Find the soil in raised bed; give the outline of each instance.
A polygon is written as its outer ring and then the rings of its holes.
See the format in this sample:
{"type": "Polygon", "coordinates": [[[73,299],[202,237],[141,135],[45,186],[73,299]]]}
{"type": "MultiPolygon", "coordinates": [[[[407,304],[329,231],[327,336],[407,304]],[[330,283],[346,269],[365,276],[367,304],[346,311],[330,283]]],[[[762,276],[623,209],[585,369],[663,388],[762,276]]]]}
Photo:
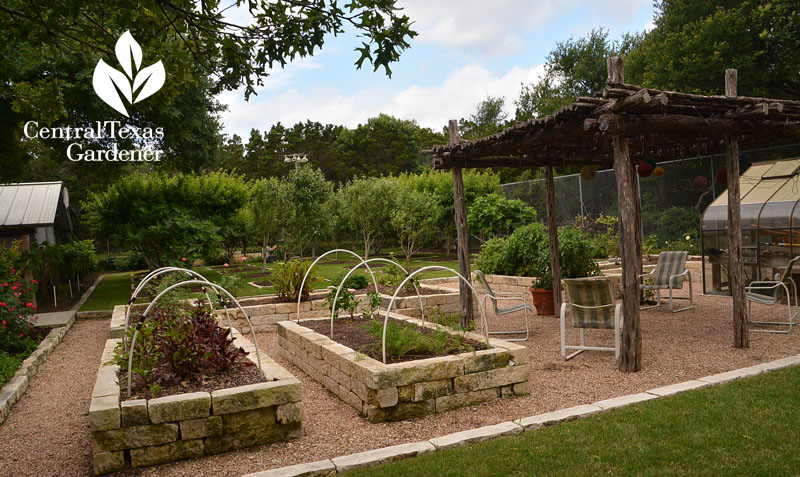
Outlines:
{"type": "MultiPolygon", "coordinates": [[[[452,292],[443,291],[436,289],[431,289],[427,288],[423,289],[420,285],[419,289],[420,295],[430,295],[452,293],[452,292]]],[[[378,284],[379,293],[386,295],[393,296],[397,287],[390,287],[382,284],[378,284]]],[[[375,290],[374,284],[368,284],[365,288],[351,290],[355,295],[365,294],[376,291],[375,290]]],[[[405,288],[398,293],[398,297],[403,297],[416,296],[417,294],[413,288],[409,289],[405,288]]]]}
{"type": "Polygon", "coordinates": [[[267,280],[262,280],[264,281],[251,282],[254,283],[254,284],[262,287],[266,287],[274,285],[273,284],[271,281],[267,280]]]}
{"type": "MultiPolygon", "coordinates": [[[[343,345],[377,360],[382,362],[382,353],[381,340],[369,333],[366,329],[369,319],[358,317],[337,319],[334,323],[334,340],[343,345]]],[[[330,320],[308,320],[301,324],[306,327],[325,336],[330,337],[330,320]]],[[[489,349],[485,343],[466,338],[464,342],[464,349],[453,349],[447,355],[459,354],[465,352],[489,349]]],[[[410,354],[400,357],[387,355],[387,363],[393,363],[404,362],[440,356],[432,352],[424,354],[410,354]]],[[[421,327],[409,322],[390,318],[390,321],[398,322],[407,326],[416,326],[419,331],[428,336],[433,335],[433,330],[421,327]]],[[[455,337],[448,344],[452,344],[455,337]]]]}
{"type": "MultiPolygon", "coordinates": [[[[178,384],[165,387],[160,390],[158,397],[163,397],[187,393],[204,391],[208,392],[262,382],[263,378],[255,365],[250,366],[240,365],[225,373],[203,378],[203,382],[185,381],[178,384]]],[[[141,380],[135,373],[132,379],[131,397],[127,398],[127,373],[120,372],[118,376],[120,387],[120,399],[150,399],[154,397],[147,386],[141,380]]]]}

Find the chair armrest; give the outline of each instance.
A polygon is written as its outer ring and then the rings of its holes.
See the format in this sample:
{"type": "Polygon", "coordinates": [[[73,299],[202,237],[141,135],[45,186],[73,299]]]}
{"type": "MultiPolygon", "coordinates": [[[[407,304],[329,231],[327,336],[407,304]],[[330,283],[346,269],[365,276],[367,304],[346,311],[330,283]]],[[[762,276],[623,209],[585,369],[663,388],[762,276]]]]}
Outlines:
{"type": "Polygon", "coordinates": [[[684,270],[684,272],[670,276],[668,282],[671,285],[673,283],[673,279],[677,278],[678,277],[682,277],[687,275],[691,272],[690,271],[688,268],[684,270]]]}
{"type": "Polygon", "coordinates": [[[749,285],[745,287],[745,291],[758,290],[769,290],[774,289],[781,285],[784,282],[776,281],[777,282],[769,281],[761,281],[759,282],[753,282],[749,285]]]}

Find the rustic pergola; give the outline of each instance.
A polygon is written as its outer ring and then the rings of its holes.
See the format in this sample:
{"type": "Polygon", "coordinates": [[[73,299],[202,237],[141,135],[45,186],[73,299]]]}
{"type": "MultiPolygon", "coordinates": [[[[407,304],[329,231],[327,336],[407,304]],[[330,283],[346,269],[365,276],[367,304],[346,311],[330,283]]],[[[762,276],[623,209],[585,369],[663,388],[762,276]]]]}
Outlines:
{"type": "MultiPolygon", "coordinates": [[[[436,146],[422,153],[431,156],[434,169],[452,169],[454,178],[454,198],[460,274],[470,277],[466,216],[461,169],[509,167],[526,168],[544,168],[551,265],[556,309],[560,308],[561,292],[553,171],[554,166],[613,166],[617,180],[622,268],[622,297],[624,320],[621,351],[618,366],[620,371],[635,372],[641,370],[641,337],[638,275],[642,270],[641,204],[637,188],[635,164],[645,159],[662,160],[726,152],[728,192],[729,271],[733,302],[734,346],[741,349],[749,347],[749,321],[746,315],[741,247],[739,175],[739,148],[785,141],[800,134],[800,101],[736,96],[737,70],[725,70],[725,96],[707,96],[649,89],[624,83],[622,58],[607,58],[608,76],[606,89],[594,97],[580,97],[573,103],[548,116],[517,123],[496,134],[472,141],[459,141],[456,121],[449,121],[449,145],[436,146]]],[[[461,295],[462,312],[471,317],[471,296],[462,284],[461,295]]]]}

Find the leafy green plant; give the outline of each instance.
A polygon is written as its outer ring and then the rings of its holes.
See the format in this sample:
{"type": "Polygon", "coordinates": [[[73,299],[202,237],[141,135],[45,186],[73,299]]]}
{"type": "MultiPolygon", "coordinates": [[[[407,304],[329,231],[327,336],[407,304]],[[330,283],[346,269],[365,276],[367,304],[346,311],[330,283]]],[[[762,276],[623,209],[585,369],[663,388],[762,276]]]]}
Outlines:
{"type": "Polygon", "coordinates": [[[508,199],[498,193],[493,193],[477,197],[469,210],[468,218],[468,225],[474,234],[479,231],[490,237],[511,233],[517,226],[531,223],[535,221],[537,216],[536,210],[519,199],[508,199]]]}
{"type": "Polygon", "coordinates": [[[381,306],[381,295],[377,292],[373,291],[367,293],[368,300],[368,308],[362,312],[362,317],[367,318],[373,318],[381,306]]]}
{"type": "Polygon", "coordinates": [[[474,321],[470,323],[470,326],[465,329],[461,324],[461,313],[453,313],[447,314],[440,312],[438,308],[437,308],[428,314],[428,318],[431,322],[436,323],[461,332],[473,330],[475,325],[474,321]]]}
{"type": "MultiPolygon", "coordinates": [[[[248,353],[241,348],[234,346],[229,329],[220,327],[214,315],[203,302],[199,301],[191,312],[157,310],[143,321],[128,329],[128,343],[130,343],[135,329],[139,330],[134,355],[132,371],[150,391],[156,397],[162,388],[184,382],[203,382],[204,378],[215,374],[227,372],[238,366],[252,366],[251,362],[245,359],[248,353]]],[[[125,350],[121,342],[117,347],[113,363],[119,365],[122,372],[127,373],[130,350],[125,350]]]]}
{"type": "MultiPolygon", "coordinates": [[[[368,281],[366,275],[358,273],[352,273],[347,279],[344,284],[344,287],[350,289],[360,289],[364,288],[368,285],[368,281]]],[[[346,273],[347,272],[343,272],[339,278],[333,283],[337,286],[346,273]]]]}
{"type": "MultiPolygon", "coordinates": [[[[420,331],[420,328],[412,323],[405,323],[395,320],[390,320],[386,326],[386,349],[387,355],[401,358],[409,355],[433,353],[439,355],[444,355],[454,351],[465,352],[474,350],[463,335],[454,335],[442,330],[431,330],[431,334],[426,334],[420,331]]],[[[379,320],[372,320],[365,325],[365,330],[379,341],[375,350],[379,347],[383,336],[383,322],[379,320]]]]}
{"type": "Polygon", "coordinates": [[[329,293],[325,300],[332,317],[337,319],[339,310],[344,310],[349,312],[350,318],[354,318],[355,314],[355,311],[360,303],[360,300],[355,299],[355,295],[351,291],[344,287],[341,288],[336,305],[336,309],[333,309],[333,301],[336,297],[338,287],[334,286],[329,287],[329,293]]]}
{"type": "Polygon", "coordinates": [[[316,279],[316,275],[310,274],[301,292],[300,288],[302,281],[307,272],[310,267],[310,262],[298,260],[294,259],[286,262],[280,263],[275,266],[270,277],[274,285],[279,296],[293,301],[297,300],[299,296],[302,296],[302,300],[308,300],[310,292],[310,282],[316,279]]]}
{"type": "Polygon", "coordinates": [[[0,277],[0,351],[4,351],[12,355],[24,352],[31,347],[35,348],[40,339],[32,335],[33,325],[36,319],[33,315],[35,308],[32,301],[34,296],[36,283],[26,283],[23,278],[24,271],[18,267],[26,267],[27,263],[19,242],[15,242],[11,247],[0,247],[0,277]]]}
{"type": "Polygon", "coordinates": [[[615,216],[606,216],[601,213],[599,217],[595,220],[595,228],[600,228],[600,232],[595,234],[594,243],[599,256],[606,257],[619,256],[619,230],[618,225],[619,219],[615,216]]]}

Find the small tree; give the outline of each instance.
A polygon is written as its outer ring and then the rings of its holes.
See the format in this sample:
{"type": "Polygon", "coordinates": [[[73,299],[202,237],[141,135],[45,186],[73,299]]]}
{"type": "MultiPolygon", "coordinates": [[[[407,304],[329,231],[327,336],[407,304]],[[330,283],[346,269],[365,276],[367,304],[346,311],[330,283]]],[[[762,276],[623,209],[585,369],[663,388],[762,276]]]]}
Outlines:
{"type": "Polygon", "coordinates": [[[326,180],[322,172],[308,165],[303,165],[293,170],[288,177],[288,196],[294,216],[290,222],[283,221],[288,240],[292,243],[287,245],[285,252],[296,251],[302,255],[303,249],[311,245],[313,255],[318,243],[326,236],[329,223],[328,219],[323,213],[323,206],[333,193],[333,184],[326,180]]]}
{"type": "Polygon", "coordinates": [[[364,244],[364,259],[368,258],[370,249],[378,238],[383,236],[389,227],[391,220],[391,213],[395,207],[397,184],[396,179],[388,178],[359,178],[351,181],[342,188],[340,195],[342,202],[342,216],[352,229],[360,234],[364,244]]]}
{"type": "Polygon", "coordinates": [[[248,207],[251,212],[250,228],[261,242],[262,250],[262,264],[265,269],[269,245],[277,239],[282,222],[288,218],[287,214],[293,216],[289,206],[287,184],[275,177],[271,177],[255,181],[251,190],[250,200],[248,207]]]}
{"type": "Polygon", "coordinates": [[[473,233],[479,230],[483,239],[484,234],[489,237],[505,234],[510,234],[516,226],[532,223],[536,220],[537,216],[536,210],[518,199],[510,200],[496,193],[492,193],[477,198],[469,209],[468,224],[473,233]]]}
{"type": "Polygon", "coordinates": [[[412,255],[421,248],[424,242],[434,231],[436,224],[436,200],[430,193],[416,191],[412,189],[402,189],[398,190],[396,206],[392,214],[391,223],[393,229],[398,238],[400,247],[404,254],[407,261],[411,260],[412,255]]]}

